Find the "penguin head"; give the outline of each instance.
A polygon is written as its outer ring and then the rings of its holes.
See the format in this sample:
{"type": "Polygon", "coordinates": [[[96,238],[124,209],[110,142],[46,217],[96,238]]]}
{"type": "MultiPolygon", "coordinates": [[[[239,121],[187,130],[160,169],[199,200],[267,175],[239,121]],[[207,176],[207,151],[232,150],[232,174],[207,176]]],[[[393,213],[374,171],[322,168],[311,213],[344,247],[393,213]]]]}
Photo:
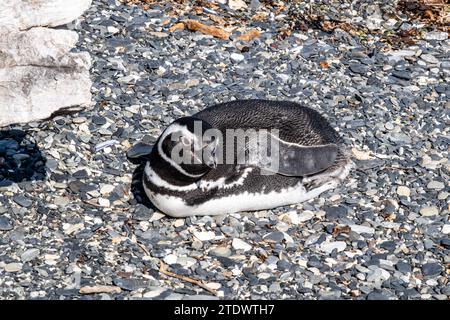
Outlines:
{"type": "Polygon", "coordinates": [[[152,151],[153,155],[158,157],[174,169],[187,180],[197,180],[212,169],[216,167],[215,152],[217,145],[217,141],[211,135],[205,134],[208,130],[213,130],[210,124],[202,120],[192,117],[184,117],[178,119],[169,125],[161,135],[152,151]]]}

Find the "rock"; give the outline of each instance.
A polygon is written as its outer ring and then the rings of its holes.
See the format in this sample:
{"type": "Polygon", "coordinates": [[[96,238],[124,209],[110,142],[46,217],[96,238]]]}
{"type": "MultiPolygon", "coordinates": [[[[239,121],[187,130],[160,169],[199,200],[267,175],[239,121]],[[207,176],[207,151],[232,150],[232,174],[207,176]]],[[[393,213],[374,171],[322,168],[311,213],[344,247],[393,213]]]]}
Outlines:
{"type": "Polygon", "coordinates": [[[433,31],[431,32],[426,32],[424,35],[424,39],[427,40],[432,40],[443,41],[448,39],[448,33],[446,32],[433,31]]]}
{"type": "Polygon", "coordinates": [[[332,220],[343,217],[345,217],[347,213],[347,209],[343,206],[332,206],[334,207],[329,207],[325,209],[327,219],[332,220]]]}
{"type": "Polygon", "coordinates": [[[8,218],[4,216],[0,216],[0,231],[8,231],[13,229],[13,225],[12,224],[8,218]]]}
{"type": "Polygon", "coordinates": [[[423,54],[419,57],[423,60],[428,63],[432,64],[436,64],[440,61],[437,58],[430,54],[423,54]]]}
{"type": "Polygon", "coordinates": [[[396,249],[397,245],[398,244],[394,241],[386,241],[380,244],[380,248],[382,248],[389,251],[394,251],[396,249]]]}
{"type": "Polygon", "coordinates": [[[282,241],[284,238],[284,233],[280,231],[274,231],[276,232],[272,232],[262,237],[266,241],[278,243],[282,241]]]}
{"type": "Polygon", "coordinates": [[[430,189],[440,190],[445,188],[445,187],[444,183],[443,183],[439,181],[431,181],[427,184],[427,188],[430,189]]]}
{"type": "Polygon", "coordinates": [[[247,4],[242,0],[229,0],[228,2],[228,6],[233,10],[238,10],[247,8],[247,4]]]}
{"type": "Polygon", "coordinates": [[[350,225],[351,230],[359,234],[364,233],[369,234],[373,234],[375,231],[375,229],[371,227],[360,225],[350,225]]]}
{"type": "Polygon", "coordinates": [[[435,276],[439,275],[442,271],[442,266],[438,263],[427,263],[422,266],[422,274],[425,276],[435,276]]]}
{"type": "Polygon", "coordinates": [[[344,241],[336,241],[334,242],[323,242],[320,246],[320,250],[328,254],[329,254],[335,249],[337,249],[338,252],[344,251],[347,245],[344,241]]]}
{"type": "Polygon", "coordinates": [[[375,267],[371,270],[370,270],[367,276],[367,281],[369,282],[373,282],[377,283],[378,282],[382,282],[388,280],[390,277],[390,273],[387,271],[378,267],[375,267]]]}
{"type": "Polygon", "coordinates": [[[295,211],[290,211],[281,215],[280,216],[280,220],[291,224],[296,225],[300,223],[299,216],[299,214],[295,211]]]}
{"type": "Polygon", "coordinates": [[[234,238],[232,242],[232,247],[236,250],[241,250],[246,251],[251,250],[252,246],[249,244],[238,238],[234,238]]]}
{"type": "Polygon", "coordinates": [[[31,206],[32,205],[32,201],[28,198],[22,195],[18,195],[13,198],[14,202],[23,207],[27,208],[31,206]]]}
{"type": "Polygon", "coordinates": [[[238,63],[244,60],[244,55],[236,53],[232,53],[230,56],[231,60],[236,63],[238,63]]]}
{"type": "Polygon", "coordinates": [[[296,224],[307,221],[313,218],[314,217],[314,213],[311,211],[307,210],[298,215],[298,219],[296,224]]]}
{"type": "Polygon", "coordinates": [[[410,264],[405,262],[398,262],[396,265],[396,269],[401,272],[406,274],[412,271],[412,268],[410,264]]]}
{"type": "Polygon", "coordinates": [[[112,34],[118,33],[120,30],[117,28],[113,26],[108,26],[107,29],[108,32],[112,34]]]}
{"type": "Polygon", "coordinates": [[[114,190],[114,186],[112,185],[107,184],[103,185],[100,189],[100,193],[103,195],[108,195],[114,190]]]}
{"type": "Polygon", "coordinates": [[[213,231],[209,231],[207,232],[194,232],[194,237],[198,239],[200,241],[209,241],[215,239],[215,233],[213,231]]]}
{"type": "Polygon", "coordinates": [[[448,238],[444,239],[441,239],[440,244],[443,247],[447,249],[450,249],[450,239],[448,238]]]}
{"type": "Polygon", "coordinates": [[[369,69],[365,66],[361,64],[351,64],[349,67],[350,70],[354,73],[361,74],[365,74],[368,70],[369,69]]]}
{"type": "Polygon", "coordinates": [[[50,117],[55,112],[60,109],[73,110],[78,110],[90,104],[91,99],[91,95],[90,91],[91,83],[89,76],[88,69],[82,69],[87,65],[91,65],[87,54],[79,55],[82,59],[73,60],[79,65],[71,65],[51,67],[30,65],[26,66],[18,66],[0,69],[0,104],[2,107],[0,110],[0,127],[14,123],[18,123],[29,122],[50,117]],[[64,91],[64,95],[60,94],[64,91]]]}
{"type": "Polygon", "coordinates": [[[367,297],[367,300],[388,300],[388,297],[379,292],[374,291],[374,292],[369,293],[367,297]]]}
{"type": "Polygon", "coordinates": [[[173,254],[168,254],[170,255],[165,256],[163,260],[164,260],[165,263],[170,264],[168,265],[175,264],[177,261],[177,256],[173,254]]]}
{"type": "Polygon", "coordinates": [[[80,0],[76,1],[56,0],[44,0],[22,1],[7,0],[2,2],[2,10],[0,16],[0,25],[13,29],[24,30],[37,26],[45,26],[54,27],[69,23],[81,15],[91,4],[92,0],[80,0]]]}
{"type": "MultiPolygon", "coordinates": [[[[445,234],[450,234],[450,224],[445,224],[442,228],[442,233],[445,234]]],[[[1,226],[1,222],[0,224],[1,226]]]]}
{"type": "Polygon", "coordinates": [[[409,188],[405,186],[398,186],[396,191],[399,196],[409,197],[411,192],[409,188]]]}
{"type": "Polygon", "coordinates": [[[21,261],[25,263],[33,260],[40,255],[40,250],[35,248],[31,248],[33,249],[29,249],[22,253],[21,257],[21,261]]]}
{"type": "Polygon", "coordinates": [[[70,22],[79,16],[90,4],[91,0],[83,0],[69,3],[62,0],[37,0],[32,2],[24,2],[8,1],[2,5],[2,11],[0,15],[0,60],[0,122],[0,126],[34,121],[50,117],[54,112],[61,109],[70,110],[78,110],[90,104],[91,98],[90,88],[91,84],[89,73],[91,62],[89,54],[85,52],[70,52],[78,40],[78,35],[72,31],[60,29],[56,30],[42,27],[43,26],[56,26],[70,22]]]}
{"type": "Polygon", "coordinates": [[[109,199],[104,198],[100,197],[102,198],[98,198],[98,204],[103,207],[110,207],[110,203],[109,199]]]}
{"type": "Polygon", "coordinates": [[[29,65],[33,66],[50,67],[71,67],[85,69],[89,69],[90,65],[89,55],[86,53],[78,53],[74,54],[69,52],[76,44],[78,40],[78,33],[67,30],[58,30],[38,27],[25,31],[3,34],[3,40],[0,44],[0,51],[2,55],[2,59],[0,62],[0,68],[6,68],[18,66],[25,66],[29,65]]]}
{"type": "Polygon", "coordinates": [[[209,251],[209,254],[213,256],[227,257],[231,255],[231,251],[228,247],[224,246],[221,246],[214,248],[209,251]]]}
{"type": "Polygon", "coordinates": [[[21,270],[22,270],[22,264],[20,263],[7,263],[4,268],[6,272],[17,272],[21,270]]]}
{"type": "Polygon", "coordinates": [[[117,278],[113,280],[113,282],[116,286],[121,288],[121,289],[129,291],[133,291],[146,286],[146,285],[145,281],[138,279],[137,279],[117,278]]]}
{"type": "Polygon", "coordinates": [[[168,290],[167,288],[161,287],[150,287],[148,291],[143,294],[143,297],[148,298],[154,298],[159,296],[164,292],[168,290]]]}
{"type": "Polygon", "coordinates": [[[439,214],[438,208],[434,206],[429,206],[431,207],[424,207],[420,209],[420,214],[423,216],[427,217],[431,216],[435,216],[439,214]]]}

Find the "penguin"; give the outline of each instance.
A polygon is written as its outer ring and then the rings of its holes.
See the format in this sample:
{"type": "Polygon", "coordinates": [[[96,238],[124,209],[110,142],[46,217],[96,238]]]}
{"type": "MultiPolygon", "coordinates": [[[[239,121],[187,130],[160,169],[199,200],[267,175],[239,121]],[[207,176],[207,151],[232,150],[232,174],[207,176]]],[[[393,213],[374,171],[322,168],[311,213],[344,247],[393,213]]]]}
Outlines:
{"type": "Polygon", "coordinates": [[[215,215],[271,209],[282,206],[291,205],[312,199],[324,192],[335,188],[344,180],[354,166],[343,140],[323,116],[314,110],[294,102],[251,99],[253,100],[237,100],[211,106],[191,116],[177,119],[164,130],[153,146],[137,143],[126,153],[130,159],[141,159],[145,164],[142,182],[145,192],[149,199],[159,210],[172,217],[182,217],[208,215],[215,215]]]}

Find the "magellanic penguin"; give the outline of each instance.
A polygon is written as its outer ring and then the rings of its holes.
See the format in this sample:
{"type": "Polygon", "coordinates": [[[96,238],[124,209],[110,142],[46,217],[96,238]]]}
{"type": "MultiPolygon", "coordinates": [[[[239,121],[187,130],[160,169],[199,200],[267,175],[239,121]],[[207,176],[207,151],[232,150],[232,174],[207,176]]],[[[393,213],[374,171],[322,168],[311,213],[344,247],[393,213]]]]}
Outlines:
{"type": "Polygon", "coordinates": [[[353,166],[352,162],[340,136],[318,112],[293,102],[287,102],[263,100],[238,100],[209,107],[189,117],[180,118],[169,125],[160,136],[153,147],[139,143],[128,151],[128,156],[132,158],[142,157],[146,162],[143,177],[143,185],[147,196],[156,207],[166,214],[175,217],[183,217],[197,215],[214,215],[268,209],[297,203],[311,199],[326,191],[334,188],[346,177],[353,166]]]}

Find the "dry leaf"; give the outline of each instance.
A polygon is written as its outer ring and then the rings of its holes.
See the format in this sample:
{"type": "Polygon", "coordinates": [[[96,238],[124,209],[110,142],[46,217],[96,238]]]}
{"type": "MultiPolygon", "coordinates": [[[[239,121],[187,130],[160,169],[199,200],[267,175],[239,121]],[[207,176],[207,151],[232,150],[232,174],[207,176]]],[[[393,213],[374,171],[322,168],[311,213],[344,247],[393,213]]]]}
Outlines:
{"type": "Polygon", "coordinates": [[[329,63],[328,65],[327,61],[320,61],[320,66],[325,69],[328,69],[329,67],[329,63]]]}
{"type": "Polygon", "coordinates": [[[116,286],[107,286],[102,285],[98,286],[85,286],[80,288],[79,292],[82,294],[88,294],[107,293],[119,293],[121,292],[121,288],[116,286]]]}
{"type": "Polygon", "coordinates": [[[261,34],[258,30],[254,29],[250,31],[237,37],[237,40],[248,41],[250,41],[254,39],[254,38],[258,38],[261,34]]]}
{"type": "Polygon", "coordinates": [[[360,161],[368,160],[372,160],[376,158],[363,151],[361,151],[355,148],[352,148],[352,153],[357,160],[362,160],[360,161]]]}
{"type": "Polygon", "coordinates": [[[347,235],[351,230],[352,229],[348,226],[344,226],[340,227],[341,226],[336,226],[333,228],[332,235],[335,237],[340,234],[342,233],[346,233],[347,235]]]}
{"type": "Polygon", "coordinates": [[[228,32],[223,29],[216,27],[206,25],[195,20],[189,19],[184,21],[185,26],[191,31],[198,31],[204,34],[211,35],[217,38],[223,39],[224,40],[228,40],[230,35],[229,32],[228,32]]]}
{"type": "Polygon", "coordinates": [[[184,30],[185,26],[184,23],[180,22],[175,24],[169,28],[169,32],[173,32],[179,30],[184,30]]]}

